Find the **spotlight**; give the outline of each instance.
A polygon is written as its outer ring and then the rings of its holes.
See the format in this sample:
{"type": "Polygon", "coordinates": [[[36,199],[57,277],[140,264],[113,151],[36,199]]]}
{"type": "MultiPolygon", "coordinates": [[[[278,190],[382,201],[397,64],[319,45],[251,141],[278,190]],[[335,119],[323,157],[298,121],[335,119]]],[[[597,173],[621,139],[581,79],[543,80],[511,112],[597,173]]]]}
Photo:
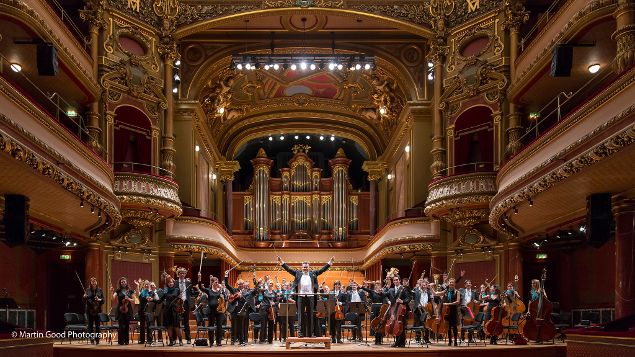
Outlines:
{"type": "Polygon", "coordinates": [[[291,68],[291,70],[295,71],[297,68],[296,64],[292,64],[290,68],[291,68]]]}
{"type": "Polygon", "coordinates": [[[538,249],[540,248],[540,244],[536,242],[533,242],[533,246],[538,249]]]}
{"type": "Polygon", "coordinates": [[[17,63],[12,63],[11,62],[10,67],[13,71],[17,73],[21,71],[22,69],[21,65],[20,65],[17,63]]]}
{"type": "Polygon", "coordinates": [[[338,64],[337,67],[338,70],[342,70],[343,69],[343,65],[342,64],[338,64]]]}
{"type": "Polygon", "coordinates": [[[366,70],[370,70],[371,66],[371,65],[367,63],[367,64],[364,65],[364,69],[366,70]]]}
{"type": "Polygon", "coordinates": [[[200,150],[200,146],[199,145],[195,145],[195,152],[199,152],[200,150]]]}
{"type": "Polygon", "coordinates": [[[305,137],[308,141],[310,138],[310,136],[308,135],[305,137]]]}
{"type": "Polygon", "coordinates": [[[273,141],[273,137],[271,136],[269,136],[268,140],[271,141],[273,141]]]}
{"type": "Polygon", "coordinates": [[[433,80],[434,78],[434,77],[433,73],[429,73],[427,77],[429,81],[430,80],[433,80]]]}
{"type": "Polygon", "coordinates": [[[322,140],[324,140],[324,136],[320,135],[319,139],[322,140]]]}
{"type": "Polygon", "coordinates": [[[80,207],[84,207],[84,202],[82,198],[80,201],[80,207]]]}
{"type": "Polygon", "coordinates": [[[588,71],[592,74],[593,74],[597,73],[600,69],[601,68],[600,64],[593,64],[589,66],[588,67],[588,71]]]}
{"type": "Polygon", "coordinates": [[[385,115],[387,112],[387,108],[384,106],[383,106],[379,108],[379,111],[380,115],[385,115]]]}
{"type": "Polygon", "coordinates": [[[387,176],[387,178],[388,180],[392,180],[393,176],[390,172],[387,176]]]}
{"type": "Polygon", "coordinates": [[[300,138],[298,137],[300,136],[296,135],[295,134],[294,139],[298,140],[300,138]]]}
{"type": "Polygon", "coordinates": [[[316,69],[316,65],[315,64],[311,64],[310,66],[310,70],[315,70],[316,69]]]}
{"type": "Polygon", "coordinates": [[[428,62],[428,67],[431,68],[435,65],[434,64],[433,62],[428,62]]]}
{"type": "Polygon", "coordinates": [[[238,63],[236,67],[238,70],[242,70],[243,69],[243,65],[240,63],[239,64],[238,63]]]}
{"type": "Polygon", "coordinates": [[[300,67],[302,70],[306,70],[307,69],[307,65],[306,62],[301,62],[300,67]]]}
{"type": "Polygon", "coordinates": [[[175,66],[180,66],[181,62],[180,59],[177,59],[174,63],[175,66]]]}
{"type": "Polygon", "coordinates": [[[532,207],[533,207],[533,202],[530,198],[528,201],[529,202],[529,206],[532,207]]]}
{"type": "Polygon", "coordinates": [[[174,81],[179,82],[180,80],[180,76],[177,74],[175,74],[174,77],[174,81]]]}
{"type": "Polygon", "coordinates": [[[405,152],[408,153],[410,152],[410,145],[406,145],[405,148],[405,152]]]}
{"type": "Polygon", "coordinates": [[[73,242],[73,246],[76,247],[77,245],[76,241],[74,244],[73,242]]]}
{"type": "Polygon", "coordinates": [[[35,228],[34,230],[32,227],[31,234],[35,234],[36,230],[35,232],[35,228]]]}
{"type": "Polygon", "coordinates": [[[583,233],[586,232],[586,226],[583,225],[579,227],[579,231],[583,233]]]}
{"type": "Polygon", "coordinates": [[[328,67],[330,71],[331,70],[334,70],[336,67],[337,66],[333,63],[329,63],[328,67]]]}
{"type": "Polygon", "coordinates": [[[212,175],[212,180],[216,180],[217,178],[217,176],[214,172],[212,175]]]}
{"type": "Polygon", "coordinates": [[[41,234],[41,237],[45,237],[46,235],[45,231],[44,233],[43,231],[41,234]]]}
{"type": "Polygon", "coordinates": [[[335,141],[335,137],[333,136],[331,136],[330,139],[331,141],[335,141]]]}
{"type": "Polygon", "coordinates": [[[280,67],[277,63],[273,65],[273,69],[276,70],[278,70],[280,67]]]}
{"type": "Polygon", "coordinates": [[[361,65],[360,64],[356,64],[355,67],[356,70],[360,70],[361,69],[361,65]]]}
{"type": "Polygon", "coordinates": [[[282,142],[285,138],[282,134],[279,138],[282,142]]]}
{"type": "Polygon", "coordinates": [[[265,70],[269,70],[270,67],[267,63],[264,67],[265,70]]]}
{"type": "Polygon", "coordinates": [[[102,211],[100,208],[98,211],[98,218],[101,218],[102,212],[102,211]]]}
{"type": "Polygon", "coordinates": [[[573,235],[573,230],[570,228],[567,232],[568,235],[573,235]]]}
{"type": "Polygon", "coordinates": [[[89,210],[91,210],[91,214],[94,214],[95,211],[94,206],[91,205],[91,209],[89,210]]]}
{"type": "Polygon", "coordinates": [[[70,244],[70,243],[71,242],[67,241],[63,244],[68,247],[70,244]]]}
{"type": "Polygon", "coordinates": [[[514,214],[517,215],[518,214],[518,210],[517,207],[514,207],[514,214]]]}
{"type": "Polygon", "coordinates": [[[173,93],[176,93],[174,94],[178,93],[178,88],[176,87],[173,88],[173,93]]]}

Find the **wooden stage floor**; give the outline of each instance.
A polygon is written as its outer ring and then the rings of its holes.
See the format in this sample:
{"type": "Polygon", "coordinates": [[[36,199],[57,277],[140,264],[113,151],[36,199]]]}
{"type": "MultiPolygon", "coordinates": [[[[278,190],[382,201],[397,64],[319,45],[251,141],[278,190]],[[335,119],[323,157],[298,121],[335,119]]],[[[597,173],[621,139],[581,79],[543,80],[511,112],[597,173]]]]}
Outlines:
{"type": "Polygon", "coordinates": [[[410,347],[402,348],[392,348],[387,345],[377,346],[373,345],[367,346],[354,343],[334,344],[330,350],[324,349],[322,345],[305,346],[301,344],[295,344],[298,348],[287,350],[282,342],[275,341],[272,345],[266,344],[250,344],[244,347],[239,346],[225,345],[218,347],[196,347],[190,346],[176,347],[146,347],[142,345],[134,344],[128,346],[108,345],[102,344],[98,346],[75,343],[71,345],[55,343],[54,348],[54,357],[111,357],[115,356],[132,357],[167,357],[190,356],[203,357],[207,356],[224,357],[235,357],[247,355],[256,355],[260,357],[273,356],[283,354],[288,357],[324,354],[345,355],[349,357],[385,357],[388,353],[391,357],[404,356],[414,356],[414,354],[423,354],[427,357],[442,356],[451,356],[490,357],[497,356],[534,357],[538,354],[542,357],[566,357],[566,344],[562,343],[550,344],[531,344],[523,346],[511,345],[488,345],[451,347],[440,344],[433,344],[428,348],[412,343],[410,347]]]}

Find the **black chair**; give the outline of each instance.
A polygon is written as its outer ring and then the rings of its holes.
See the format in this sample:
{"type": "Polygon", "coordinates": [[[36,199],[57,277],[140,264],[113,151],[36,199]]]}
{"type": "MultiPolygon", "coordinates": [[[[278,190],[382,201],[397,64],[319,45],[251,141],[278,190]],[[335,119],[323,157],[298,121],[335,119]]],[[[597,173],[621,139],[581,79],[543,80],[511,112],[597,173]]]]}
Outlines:
{"type": "Polygon", "coordinates": [[[518,334],[518,323],[520,319],[521,315],[522,314],[517,312],[512,315],[510,319],[510,325],[506,326],[503,327],[503,330],[506,336],[506,340],[505,343],[508,344],[510,340],[510,335],[513,335],[518,334]]]}
{"type": "Polygon", "coordinates": [[[561,312],[558,314],[552,314],[552,320],[556,329],[557,334],[556,338],[562,342],[566,340],[565,330],[570,327],[571,314],[567,312],[561,312]]]}
{"type": "Polygon", "coordinates": [[[467,345],[470,346],[470,343],[477,343],[475,338],[475,334],[477,336],[481,336],[481,343],[482,341],[485,346],[486,344],[485,340],[482,338],[483,334],[483,327],[484,313],[480,311],[475,317],[474,322],[469,325],[465,325],[461,327],[461,335],[463,335],[467,332],[468,336],[467,341],[467,345]]]}
{"type": "Polygon", "coordinates": [[[352,339],[353,331],[359,340],[361,332],[362,331],[358,331],[358,327],[356,323],[358,319],[358,315],[359,314],[350,312],[346,314],[342,324],[341,327],[342,330],[346,330],[350,331],[351,337],[352,339]]]}
{"type": "MultiPolygon", "coordinates": [[[[88,329],[85,323],[82,324],[80,321],[79,315],[74,313],[65,313],[64,316],[65,325],[64,330],[65,335],[68,336],[69,344],[72,343],[72,336],[69,332],[80,333],[87,333],[88,329]]],[[[63,343],[64,338],[63,340],[59,343],[63,343]]]]}
{"type": "Polygon", "coordinates": [[[149,332],[151,335],[153,340],[152,344],[148,344],[148,340],[150,336],[146,336],[146,341],[144,346],[151,346],[155,344],[161,343],[162,346],[165,346],[163,338],[165,332],[167,335],[167,331],[166,327],[157,324],[152,313],[148,312],[149,313],[145,313],[146,319],[148,326],[149,332]]]}
{"type": "MultiPolygon", "coordinates": [[[[118,320],[117,322],[116,315],[112,314],[108,316],[111,322],[111,324],[110,325],[113,331],[117,331],[118,334],[119,327],[118,320]]],[[[110,343],[111,345],[112,343],[112,337],[110,343]]]]}
{"type": "Polygon", "coordinates": [[[108,315],[104,313],[99,313],[100,329],[103,333],[108,333],[108,341],[112,346],[112,341],[113,331],[117,331],[117,326],[112,326],[111,321],[108,315]]]}
{"type": "MultiPolygon", "coordinates": [[[[405,329],[406,333],[409,333],[408,342],[408,346],[410,346],[411,342],[413,339],[413,332],[415,335],[415,339],[416,337],[417,332],[421,334],[423,340],[423,338],[422,333],[426,327],[424,326],[406,326],[405,329]]],[[[424,341],[425,344],[428,349],[429,347],[428,343],[424,341]]]]}
{"type": "Polygon", "coordinates": [[[255,344],[256,340],[261,328],[261,317],[259,313],[250,313],[249,315],[249,319],[252,323],[253,337],[253,341],[255,344]]]}

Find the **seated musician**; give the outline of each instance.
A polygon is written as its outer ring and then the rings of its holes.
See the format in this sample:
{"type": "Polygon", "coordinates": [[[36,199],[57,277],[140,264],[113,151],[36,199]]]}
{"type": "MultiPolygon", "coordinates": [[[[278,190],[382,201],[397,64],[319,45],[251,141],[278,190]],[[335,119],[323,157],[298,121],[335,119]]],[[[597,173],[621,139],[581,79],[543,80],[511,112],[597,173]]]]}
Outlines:
{"type": "MultiPolygon", "coordinates": [[[[351,285],[351,290],[347,292],[345,298],[345,302],[344,313],[347,314],[351,311],[351,303],[366,303],[366,293],[362,290],[358,289],[358,284],[353,281],[351,285]]],[[[364,317],[364,314],[356,313],[357,317],[351,322],[357,325],[357,329],[353,331],[353,340],[362,341],[362,333],[361,322],[364,317]]]]}
{"type": "MultiPolygon", "coordinates": [[[[425,321],[429,318],[426,306],[430,303],[432,303],[433,297],[432,291],[428,288],[428,280],[425,278],[417,280],[417,285],[413,291],[414,311],[414,320],[413,327],[420,327],[425,326],[425,321]]],[[[424,334],[424,343],[430,343],[429,338],[429,330],[425,327],[423,328],[424,334]]],[[[416,331],[416,341],[420,343],[422,334],[421,331],[416,331]]]]}
{"type": "Polygon", "coordinates": [[[507,290],[504,291],[505,297],[509,300],[507,301],[512,301],[512,299],[521,299],[520,295],[518,293],[514,288],[514,284],[511,282],[510,281],[507,285],[507,290]]]}
{"type": "Polygon", "coordinates": [[[194,312],[197,323],[197,326],[205,326],[205,318],[209,318],[210,311],[209,306],[209,297],[204,290],[204,285],[199,279],[198,283],[193,285],[195,290],[197,291],[197,296],[195,300],[195,307],[194,312]]]}

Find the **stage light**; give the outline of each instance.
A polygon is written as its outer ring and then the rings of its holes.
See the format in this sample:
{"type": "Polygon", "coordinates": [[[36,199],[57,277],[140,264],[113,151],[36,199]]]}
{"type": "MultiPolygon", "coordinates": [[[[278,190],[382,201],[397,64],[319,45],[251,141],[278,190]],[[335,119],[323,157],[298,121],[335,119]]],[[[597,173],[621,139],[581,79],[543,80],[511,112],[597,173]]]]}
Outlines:
{"type": "Polygon", "coordinates": [[[223,114],[225,112],[225,108],[223,107],[219,107],[217,111],[218,111],[219,114],[223,114]]]}
{"type": "Polygon", "coordinates": [[[593,64],[589,66],[588,67],[588,71],[592,74],[593,74],[597,73],[600,69],[601,68],[600,64],[593,64]]]}
{"type": "Polygon", "coordinates": [[[251,68],[251,64],[247,63],[245,66],[246,70],[250,70],[251,68]]]}
{"type": "Polygon", "coordinates": [[[76,247],[77,245],[76,241],[74,244],[73,242],[73,246],[76,247]]]}
{"type": "Polygon", "coordinates": [[[80,201],[80,207],[84,207],[84,202],[82,198],[80,201]]]}
{"type": "Polygon", "coordinates": [[[408,153],[410,152],[410,145],[406,145],[405,148],[405,152],[408,153]]]}
{"type": "Polygon", "coordinates": [[[280,67],[279,64],[278,65],[277,63],[273,65],[273,69],[275,70],[279,70],[280,67]]]}
{"type": "Polygon", "coordinates": [[[333,136],[331,136],[330,139],[331,141],[335,141],[335,137],[333,136]]]}
{"type": "Polygon", "coordinates": [[[343,69],[343,65],[342,64],[338,64],[337,67],[338,70],[342,70],[343,69]]]}
{"type": "Polygon", "coordinates": [[[243,69],[243,65],[240,63],[239,64],[238,63],[236,67],[238,70],[242,70],[243,69]]]}
{"type": "Polygon", "coordinates": [[[349,70],[354,71],[355,70],[355,66],[351,65],[351,68],[350,66],[349,70]]]}
{"type": "Polygon", "coordinates": [[[322,140],[324,140],[324,136],[320,135],[319,139],[322,140]]]}
{"type": "Polygon", "coordinates": [[[308,141],[310,138],[310,136],[308,135],[305,137],[308,141]]]}
{"type": "Polygon", "coordinates": [[[387,178],[388,180],[392,180],[393,176],[390,172],[387,176],[387,178]]]}
{"type": "Polygon", "coordinates": [[[301,62],[300,67],[302,70],[306,70],[307,69],[307,65],[306,62],[301,62]]]}
{"type": "Polygon", "coordinates": [[[364,67],[365,70],[370,70],[371,66],[370,64],[365,64],[364,67]]]}
{"type": "Polygon", "coordinates": [[[271,136],[269,136],[268,140],[271,141],[273,141],[273,137],[271,136]]]}
{"type": "Polygon", "coordinates": [[[294,139],[298,140],[300,138],[298,137],[300,136],[296,135],[295,134],[294,139]]]}
{"type": "Polygon", "coordinates": [[[217,179],[217,175],[214,173],[212,173],[212,180],[216,180],[217,179]]]}
{"type": "Polygon", "coordinates": [[[71,242],[67,241],[63,244],[68,247],[70,244],[70,243],[71,242]]]}
{"type": "Polygon", "coordinates": [[[514,207],[514,214],[517,215],[518,214],[518,210],[517,207],[514,207]]]}
{"type": "Polygon", "coordinates": [[[427,77],[429,81],[430,80],[433,80],[434,78],[434,77],[433,73],[429,73],[427,77]]]}
{"type": "Polygon", "coordinates": [[[533,202],[530,198],[528,201],[529,201],[529,206],[532,207],[533,207],[533,202]]]}
{"type": "Polygon", "coordinates": [[[93,205],[91,205],[91,210],[90,208],[91,214],[94,214],[95,210],[93,205]]]}
{"type": "Polygon", "coordinates": [[[279,138],[282,142],[285,138],[282,134],[279,138]]]}
{"type": "Polygon", "coordinates": [[[180,76],[177,74],[175,74],[174,77],[174,81],[179,82],[180,80],[180,76]]]}
{"type": "Polygon", "coordinates": [[[15,73],[21,72],[22,68],[20,64],[16,63],[12,63],[11,62],[10,67],[15,73]]]}
{"type": "Polygon", "coordinates": [[[174,94],[178,93],[178,88],[176,87],[173,88],[173,93],[176,93],[174,94]]]}
{"type": "Polygon", "coordinates": [[[328,67],[330,71],[331,70],[334,70],[336,67],[337,66],[333,63],[329,63],[328,67]]]}
{"type": "Polygon", "coordinates": [[[583,233],[586,232],[586,226],[582,225],[581,227],[580,225],[579,231],[583,233]]]}
{"type": "Polygon", "coordinates": [[[98,218],[101,218],[102,213],[101,209],[99,209],[98,214],[98,218]]]}
{"type": "Polygon", "coordinates": [[[356,70],[360,70],[361,69],[361,65],[360,64],[356,64],[355,67],[356,70]]]}
{"type": "Polygon", "coordinates": [[[428,67],[431,68],[435,65],[434,64],[433,62],[428,62],[428,67]]]}
{"type": "Polygon", "coordinates": [[[310,70],[315,70],[316,69],[316,65],[315,64],[311,64],[310,66],[310,70]]]}
{"type": "Polygon", "coordinates": [[[270,67],[267,63],[264,67],[265,70],[269,70],[270,67]]]}
{"type": "Polygon", "coordinates": [[[297,68],[296,64],[292,64],[290,68],[291,68],[291,70],[295,71],[297,68]]]}
{"type": "Polygon", "coordinates": [[[195,145],[195,151],[198,152],[200,151],[200,146],[199,145],[195,145]]]}
{"type": "Polygon", "coordinates": [[[177,59],[174,63],[175,66],[180,66],[181,62],[180,59],[177,59]]]}
{"type": "Polygon", "coordinates": [[[387,112],[387,110],[385,106],[383,106],[379,108],[379,111],[380,115],[385,115],[387,112]]]}

